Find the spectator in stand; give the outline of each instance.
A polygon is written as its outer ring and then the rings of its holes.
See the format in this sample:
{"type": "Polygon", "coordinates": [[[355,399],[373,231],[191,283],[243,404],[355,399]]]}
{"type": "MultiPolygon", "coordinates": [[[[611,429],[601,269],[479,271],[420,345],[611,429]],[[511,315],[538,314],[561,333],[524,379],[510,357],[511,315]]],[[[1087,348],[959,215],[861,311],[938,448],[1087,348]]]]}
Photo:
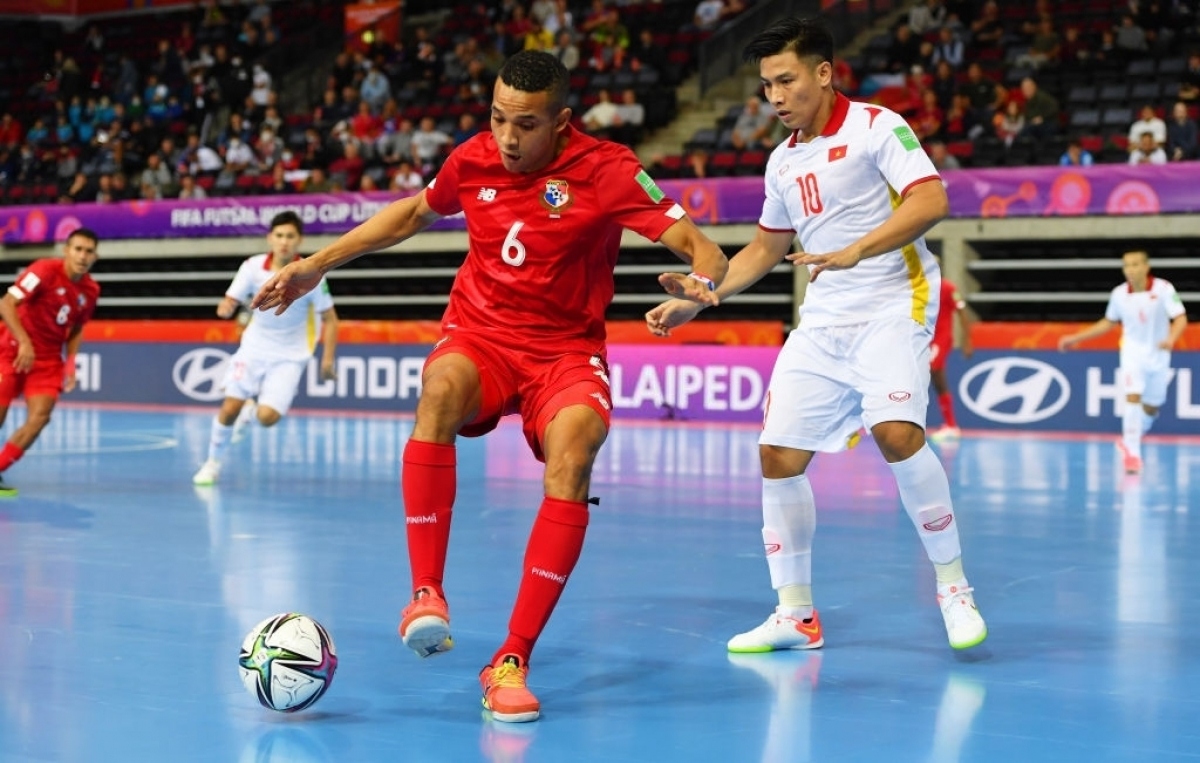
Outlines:
{"type": "Polygon", "coordinates": [[[1189,117],[1187,103],[1180,101],[1174,104],[1172,111],[1172,118],[1167,124],[1167,136],[1166,151],[1170,161],[1187,161],[1200,158],[1200,141],[1196,122],[1189,117]]]}
{"type": "Polygon", "coordinates": [[[196,179],[193,175],[183,173],[180,177],[178,198],[188,200],[201,200],[207,198],[207,193],[204,188],[197,184],[196,179]]]}
{"type": "Polygon", "coordinates": [[[945,113],[938,102],[937,93],[931,89],[926,89],[921,91],[919,104],[909,121],[912,128],[922,142],[942,137],[945,118],[945,113]]]}
{"type": "Polygon", "coordinates": [[[257,172],[264,174],[271,172],[273,167],[279,162],[285,148],[284,142],[271,128],[264,126],[260,131],[253,146],[253,150],[256,157],[256,164],[257,172]]]}
{"type": "Polygon", "coordinates": [[[1092,46],[1083,36],[1079,27],[1073,25],[1065,28],[1063,34],[1063,40],[1060,47],[1059,60],[1063,67],[1069,69],[1077,69],[1088,65],[1092,59],[1092,46]]]}
{"type": "Polygon", "coordinates": [[[701,179],[709,176],[708,165],[709,159],[709,155],[707,151],[703,149],[694,149],[687,154],[680,168],[679,175],[680,178],[692,178],[701,179]]]}
{"type": "Polygon", "coordinates": [[[134,189],[129,186],[128,175],[123,172],[118,172],[112,175],[112,182],[111,193],[114,201],[127,201],[135,198],[134,189]]]}
{"type": "Polygon", "coordinates": [[[1129,145],[1132,148],[1140,142],[1141,135],[1146,132],[1151,133],[1157,146],[1161,147],[1166,145],[1167,137],[1166,123],[1157,115],[1153,104],[1147,103],[1142,106],[1139,113],[1139,119],[1132,123],[1128,136],[1129,145]]]}
{"type": "Polygon", "coordinates": [[[574,15],[568,7],[567,0],[555,0],[553,12],[546,17],[543,22],[544,26],[559,40],[562,32],[567,31],[573,34],[575,28],[574,15]]]}
{"type": "Polygon", "coordinates": [[[1094,159],[1091,153],[1082,147],[1082,145],[1078,139],[1073,138],[1068,141],[1066,149],[1059,160],[1059,166],[1092,166],[1094,163],[1094,159]]]}
{"type": "Polygon", "coordinates": [[[580,51],[573,38],[572,32],[568,30],[563,30],[558,32],[556,44],[547,51],[558,58],[569,71],[573,71],[578,67],[580,60],[580,51]]]}
{"type": "Polygon", "coordinates": [[[1200,52],[1193,51],[1188,55],[1186,67],[1181,76],[1178,93],[1178,99],[1190,104],[1200,101],[1200,52]]]}
{"type": "Polygon", "coordinates": [[[908,16],[908,25],[914,34],[921,36],[938,32],[943,26],[947,18],[948,10],[942,0],[925,0],[919,3],[910,10],[908,16]]]}
{"type": "Polygon", "coordinates": [[[1146,32],[1136,24],[1133,15],[1127,13],[1122,15],[1119,25],[1114,30],[1115,43],[1117,52],[1121,60],[1126,62],[1133,59],[1144,57],[1149,49],[1146,37],[1146,32]]]}
{"type": "Polygon", "coordinates": [[[621,102],[617,107],[617,136],[618,141],[630,146],[636,145],[642,140],[645,115],[644,106],[638,102],[636,91],[631,88],[626,88],[622,93],[621,102]]]}
{"type": "Polygon", "coordinates": [[[769,135],[772,124],[777,120],[773,111],[765,108],[761,99],[756,95],[748,98],[731,131],[730,140],[734,148],[740,151],[750,149],[774,149],[774,144],[770,142],[769,135]]]}
{"type": "Polygon", "coordinates": [[[413,133],[411,143],[414,160],[424,176],[434,172],[439,167],[446,153],[453,143],[452,138],[438,129],[434,118],[426,116],[421,118],[418,129],[413,133]]]}
{"type": "Polygon", "coordinates": [[[324,168],[320,166],[316,166],[309,169],[309,174],[302,187],[303,193],[326,193],[331,191],[333,187],[332,183],[329,179],[324,168]]]}
{"type": "Polygon", "coordinates": [[[632,70],[638,71],[647,69],[659,72],[665,71],[667,61],[667,51],[660,45],[655,42],[653,29],[644,26],[638,34],[637,39],[631,45],[629,52],[632,70]]]}
{"type": "Polygon", "coordinates": [[[979,17],[972,21],[969,27],[971,48],[975,53],[987,49],[999,49],[1005,34],[1005,29],[1001,19],[998,3],[994,0],[988,0],[981,10],[979,17]]]}
{"type": "Polygon", "coordinates": [[[12,149],[17,147],[21,144],[23,137],[23,129],[19,121],[15,119],[11,113],[4,113],[0,118],[0,147],[12,149]]]}
{"type": "Polygon", "coordinates": [[[933,62],[935,66],[942,62],[948,63],[953,70],[957,71],[961,69],[965,60],[965,46],[960,36],[950,27],[942,27],[938,32],[938,40],[934,47],[933,62]]]}
{"type": "Polygon", "coordinates": [[[948,110],[959,87],[957,76],[949,63],[945,61],[941,61],[936,65],[932,82],[929,87],[936,95],[938,106],[944,110],[948,110]]]}
{"type": "Polygon", "coordinates": [[[909,72],[913,66],[919,64],[921,53],[920,49],[921,41],[919,37],[915,36],[907,24],[898,24],[893,33],[893,37],[887,52],[885,68],[887,72],[894,74],[903,74],[909,72]]]}
{"type": "Polygon", "coordinates": [[[366,100],[361,100],[358,105],[358,111],[349,124],[351,134],[365,147],[364,157],[369,157],[373,152],[369,149],[382,137],[384,124],[382,119],[366,100]]]}
{"type": "Polygon", "coordinates": [[[554,33],[545,28],[542,22],[534,18],[530,18],[530,26],[523,39],[523,49],[528,50],[543,50],[548,51],[555,47],[555,37],[554,33]]]}
{"type": "Polygon", "coordinates": [[[366,169],[365,162],[361,155],[359,145],[353,141],[348,141],[343,145],[342,156],[334,160],[329,167],[330,178],[346,190],[358,190],[361,179],[366,169]]]}
{"type": "Polygon", "coordinates": [[[478,129],[477,121],[474,115],[469,112],[465,112],[459,116],[456,127],[451,137],[453,146],[457,146],[465,142],[478,133],[478,129]]]}
{"type": "Polygon", "coordinates": [[[612,139],[618,113],[617,105],[612,102],[610,92],[604,88],[597,92],[597,102],[587,109],[582,116],[583,123],[588,132],[597,137],[605,139],[612,139]]]}
{"type": "Polygon", "coordinates": [[[114,196],[113,189],[112,175],[107,173],[98,175],[96,193],[93,202],[101,204],[106,204],[118,201],[114,196]]]}
{"type": "Polygon", "coordinates": [[[1028,51],[1016,58],[1015,65],[1039,69],[1043,67],[1056,65],[1060,59],[1062,41],[1051,16],[1047,15],[1041,17],[1036,26],[1036,31],[1033,35],[1028,51]]]}
{"type": "Polygon", "coordinates": [[[64,191],[59,196],[58,203],[63,204],[83,203],[94,202],[96,197],[96,187],[91,182],[87,175],[82,172],[76,172],[64,191]]]}
{"type": "Polygon", "coordinates": [[[610,8],[607,13],[604,22],[593,28],[589,35],[589,40],[592,46],[592,54],[589,58],[590,65],[598,71],[622,69],[625,65],[630,45],[630,36],[628,30],[622,22],[616,8],[610,8]]]}
{"type": "Polygon", "coordinates": [[[380,138],[375,147],[378,156],[385,166],[395,166],[404,161],[413,161],[412,141],[414,133],[414,126],[412,120],[403,117],[394,131],[386,133],[380,138]]]}
{"type": "Polygon", "coordinates": [[[693,13],[692,28],[697,31],[706,32],[715,30],[725,16],[726,10],[724,0],[700,0],[693,13]]]}
{"type": "Polygon", "coordinates": [[[1021,81],[1020,89],[1024,102],[1024,114],[1026,123],[1023,135],[1036,141],[1048,139],[1058,133],[1059,102],[1052,95],[1041,89],[1032,77],[1026,77],[1021,81]]]}
{"type": "Polygon", "coordinates": [[[927,145],[929,155],[936,169],[940,171],[961,169],[961,164],[955,155],[949,153],[948,149],[945,143],[939,140],[931,140],[927,145]]]}
{"type": "Polygon", "coordinates": [[[980,64],[976,62],[968,64],[966,81],[962,85],[960,91],[969,99],[970,107],[974,111],[976,122],[982,124],[991,124],[994,114],[1002,109],[1007,99],[1007,92],[1001,85],[986,76],[980,64]]]}
{"type": "Polygon", "coordinates": [[[985,132],[985,126],[979,122],[974,111],[970,106],[970,102],[966,95],[959,93],[954,95],[945,117],[943,133],[946,140],[950,141],[973,140],[985,132]]]}
{"type": "Polygon", "coordinates": [[[378,114],[382,111],[384,106],[392,96],[390,83],[388,79],[374,62],[369,62],[367,71],[359,88],[361,102],[366,103],[374,114],[378,114]]]}
{"type": "Polygon", "coordinates": [[[1007,146],[1011,146],[1016,137],[1024,132],[1028,124],[1021,102],[1015,99],[1008,101],[1002,111],[997,112],[993,121],[996,136],[1007,146]]]}
{"type": "Polygon", "coordinates": [[[224,191],[229,191],[235,186],[237,178],[247,172],[255,163],[255,156],[250,146],[239,137],[235,135],[230,137],[222,153],[224,164],[218,175],[215,188],[224,191]]]}
{"type": "Polygon", "coordinates": [[[421,174],[417,172],[411,161],[403,160],[398,165],[390,183],[390,190],[415,193],[425,187],[425,181],[421,174]]]}
{"type": "Polygon", "coordinates": [[[1164,149],[1156,143],[1156,139],[1154,133],[1150,131],[1144,131],[1135,146],[1131,146],[1128,163],[1132,165],[1149,164],[1168,164],[1168,158],[1164,149]]]}
{"type": "Polygon", "coordinates": [[[157,151],[147,155],[147,163],[140,176],[139,184],[143,191],[143,198],[147,198],[145,194],[147,188],[153,189],[152,198],[166,198],[172,196],[176,191],[176,182],[172,170],[163,160],[162,156],[157,151]]]}

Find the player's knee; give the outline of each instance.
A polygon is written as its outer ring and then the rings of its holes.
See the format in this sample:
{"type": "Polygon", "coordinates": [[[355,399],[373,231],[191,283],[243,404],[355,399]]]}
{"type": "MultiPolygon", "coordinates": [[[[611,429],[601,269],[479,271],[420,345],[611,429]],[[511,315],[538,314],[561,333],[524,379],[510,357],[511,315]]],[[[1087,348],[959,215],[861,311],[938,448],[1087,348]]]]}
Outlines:
{"type": "Polygon", "coordinates": [[[260,405],[256,412],[257,421],[263,427],[271,427],[278,423],[281,419],[282,415],[279,411],[260,405]]]}
{"type": "Polygon", "coordinates": [[[784,479],[800,475],[804,473],[812,456],[810,452],[772,445],[759,445],[762,476],[769,479],[784,479]]]}
{"type": "Polygon", "coordinates": [[[878,424],[872,428],[872,435],[885,459],[888,463],[895,463],[906,460],[916,454],[925,444],[925,437],[924,430],[919,426],[911,422],[903,421],[891,421],[878,424]]]}
{"type": "Polygon", "coordinates": [[[442,423],[446,422],[461,423],[464,418],[464,411],[471,407],[479,393],[477,386],[470,385],[463,380],[450,375],[437,375],[424,380],[418,407],[418,417],[429,423],[442,423]]]}

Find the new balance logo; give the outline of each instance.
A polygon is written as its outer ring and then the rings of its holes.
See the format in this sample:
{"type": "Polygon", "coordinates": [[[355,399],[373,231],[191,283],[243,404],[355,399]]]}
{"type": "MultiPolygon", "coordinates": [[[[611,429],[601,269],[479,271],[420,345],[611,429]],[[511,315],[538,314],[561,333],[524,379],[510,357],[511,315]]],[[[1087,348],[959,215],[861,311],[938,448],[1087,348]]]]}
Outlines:
{"type": "Polygon", "coordinates": [[[406,517],[406,524],[436,524],[438,520],[436,513],[427,515],[406,517]]]}
{"type": "Polygon", "coordinates": [[[564,586],[567,580],[567,575],[560,575],[543,569],[538,567],[532,567],[530,571],[532,575],[544,578],[557,583],[564,586]]]}
{"type": "Polygon", "coordinates": [[[497,195],[497,190],[493,188],[488,188],[484,187],[479,190],[477,197],[477,200],[488,202],[494,201],[497,195]]]}

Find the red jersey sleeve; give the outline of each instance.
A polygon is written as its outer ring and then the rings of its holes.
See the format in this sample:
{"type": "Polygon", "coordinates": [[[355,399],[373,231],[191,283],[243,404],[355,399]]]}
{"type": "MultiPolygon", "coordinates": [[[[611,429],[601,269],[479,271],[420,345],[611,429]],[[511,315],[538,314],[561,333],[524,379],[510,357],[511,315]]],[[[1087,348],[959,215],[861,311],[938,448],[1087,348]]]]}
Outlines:
{"type": "Polygon", "coordinates": [[[609,154],[600,163],[600,170],[597,174],[597,185],[600,203],[609,213],[613,221],[639,234],[656,243],[664,232],[685,215],[684,210],[661,190],[641,165],[632,151],[623,145],[601,141],[599,149],[609,154]]]}
{"type": "Polygon", "coordinates": [[[41,259],[32,263],[20,273],[13,285],[9,287],[8,292],[19,301],[24,301],[37,294],[45,285],[53,283],[56,269],[62,269],[61,261],[50,259],[41,259]]]}
{"type": "Polygon", "coordinates": [[[443,216],[458,214],[462,209],[458,194],[460,182],[459,177],[459,170],[462,151],[454,150],[439,170],[436,176],[425,189],[426,202],[433,211],[443,216]]]}

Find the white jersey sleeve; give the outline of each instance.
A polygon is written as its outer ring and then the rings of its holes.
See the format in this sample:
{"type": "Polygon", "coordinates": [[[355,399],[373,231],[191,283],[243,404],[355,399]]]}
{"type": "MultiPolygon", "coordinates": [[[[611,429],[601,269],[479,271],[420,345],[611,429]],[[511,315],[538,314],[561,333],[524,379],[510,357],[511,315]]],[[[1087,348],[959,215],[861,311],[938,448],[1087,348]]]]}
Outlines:
{"type": "Polygon", "coordinates": [[[242,304],[248,304],[256,293],[261,284],[266,281],[258,275],[265,270],[266,255],[257,255],[243,261],[230,285],[226,290],[226,295],[242,304]]]}
{"type": "MultiPolygon", "coordinates": [[[[240,351],[253,359],[269,361],[301,361],[311,357],[320,336],[321,315],[335,306],[326,278],[322,278],[315,288],[292,303],[284,313],[277,315],[273,312],[255,311],[242,336],[240,351]]],[[[265,254],[246,259],[227,291],[227,295],[246,303],[259,290],[273,274],[265,254]]]]}

